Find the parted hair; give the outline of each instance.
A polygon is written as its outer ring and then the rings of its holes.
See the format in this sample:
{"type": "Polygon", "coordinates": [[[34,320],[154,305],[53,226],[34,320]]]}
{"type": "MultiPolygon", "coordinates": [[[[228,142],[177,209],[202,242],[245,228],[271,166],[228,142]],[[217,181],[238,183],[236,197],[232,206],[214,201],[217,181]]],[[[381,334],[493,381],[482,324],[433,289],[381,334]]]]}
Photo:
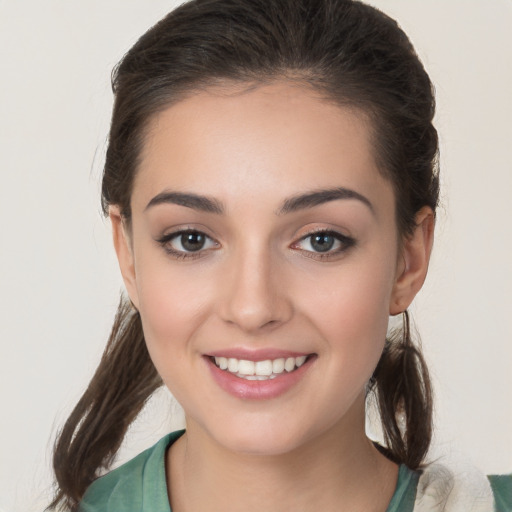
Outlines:
{"type": "MultiPolygon", "coordinates": [[[[410,41],[394,20],[369,5],[353,0],[191,0],[177,8],[146,32],[126,54],[113,71],[112,86],[115,98],[102,184],[102,208],[106,215],[110,205],[118,205],[128,226],[131,218],[130,199],[148,124],[157,113],[198,90],[225,83],[256,86],[280,80],[290,80],[313,89],[335,104],[356,108],[370,120],[374,157],[382,174],[393,184],[396,201],[396,222],[402,238],[410,236],[415,226],[415,215],[424,205],[436,209],[439,194],[437,133],[432,123],[435,109],[433,86],[410,41]]],[[[74,511],[90,483],[111,466],[128,428],[153,392],[163,384],[146,349],[140,314],[122,297],[105,351],[90,384],[56,438],[53,461],[56,480],[55,496],[48,509],[74,511]]],[[[408,313],[404,312],[403,327],[389,337],[368,388],[376,396],[384,437],[383,452],[392,460],[415,469],[421,465],[429,448],[432,432],[432,393],[427,367],[420,350],[411,340],[408,313]]]]}

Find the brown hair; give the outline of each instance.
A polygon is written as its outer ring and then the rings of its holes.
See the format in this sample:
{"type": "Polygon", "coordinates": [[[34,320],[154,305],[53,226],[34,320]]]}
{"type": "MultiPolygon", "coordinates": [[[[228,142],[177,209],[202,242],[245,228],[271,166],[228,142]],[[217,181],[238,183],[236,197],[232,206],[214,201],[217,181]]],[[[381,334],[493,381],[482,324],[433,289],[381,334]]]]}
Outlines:
{"type": "MultiPolygon", "coordinates": [[[[415,214],[425,205],[435,210],[438,202],[437,133],[432,124],[435,106],[432,84],[407,37],[394,21],[373,7],[351,0],[193,0],[177,8],[144,34],[125,56],[113,72],[112,83],[115,99],[102,185],[102,206],[106,215],[109,205],[119,205],[125,221],[130,222],[130,199],[146,127],[155,114],[194,91],[225,81],[257,84],[286,79],[307,84],[337,103],[357,107],[371,119],[376,160],[382,172],[393,184],[396,198],[397,224],[402,237],[410,235],[415,225],[415,214]]],[[[145,346],[140,316],[122,299],[104,355],[87,390],[73,411],[56,441],[54,456],[54,466],[58,487],[52,506],[74,511],[89,484],[111,464],[129,426],[151,394],[161,383],[145,346]]],[[[377,396],[386,444],[383,450],[393,460],[416,469],[424,458],[431,440],[432,398],[427,368],[419,350],[410,340],[408,317],[406,313],[403,333],[388,340],[370,386],[377,396]],[[400,428],[399,414],[405,418],[405,428],[400,428]]]]}

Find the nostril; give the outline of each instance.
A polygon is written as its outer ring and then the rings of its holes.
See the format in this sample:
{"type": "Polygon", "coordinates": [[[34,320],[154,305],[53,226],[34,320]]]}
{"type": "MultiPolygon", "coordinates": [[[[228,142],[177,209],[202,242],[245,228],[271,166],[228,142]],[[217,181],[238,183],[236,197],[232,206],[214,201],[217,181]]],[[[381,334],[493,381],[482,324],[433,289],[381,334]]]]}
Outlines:
{"type": "Polygon", "coordinates": [[[275,328],[290,318],[292,309],[284,287],[275,281],[275,272],[270,270],[271,264],[270,260],[263,264],[261,257],[254,256],[254,250],[251,255],[238,261],[231,260],[233,264],[228,267],[229,277],[225,276],[219,284],[222,292],[217,303],[219,314],[223,321],[237,326],[244,331],[251,332],[275,328]]]}

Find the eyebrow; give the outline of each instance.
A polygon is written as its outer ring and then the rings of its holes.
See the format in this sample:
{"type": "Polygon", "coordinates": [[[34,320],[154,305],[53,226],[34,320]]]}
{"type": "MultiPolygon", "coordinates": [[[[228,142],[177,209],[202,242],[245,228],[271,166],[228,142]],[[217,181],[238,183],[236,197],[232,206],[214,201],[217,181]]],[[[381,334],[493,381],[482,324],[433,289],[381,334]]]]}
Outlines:
{"type": "Polygon", "coordinates": [[[283,205],[278,211],[278,215],[282,215],[300,210],[314,207],[331,201],[340,200],[355,199],[361,202],[368,207],[373,214],[375,213],[372,203],[363,195],[351,189],[341,187],[336,188],[319,190],[295,196],[286,200],[283,205]]]}
{"type": "Polygon", "coordinates": [[[174,204],[210,213],[220,214],[224,214],[224,209],[221,203],[215,199],[204,196],[191,193],[186,193],[165,191],[152,198],[146,207],[145,211],[151,207],[161,204],[174,204]]]}
{"type": "MultiPolygon", "coordinates": [[[[285,200],[281,208],[277,211],[277,215],[283,215],[305,209],[312,208],[331,201],[353,199],[360,201],[369,208],[372,213],[375,213],[372,203],[363,195],[351,189],[341,187],[336,188],[318,190],[298,195],[285,200]]],[[[221,202],[214,198],[196,194],[171,191],[165,191],[152,198],[146,206],[145,211],[154,206],[162,204],[174,204],[209,213],[223,215],[225,210],[221,202]]]]}

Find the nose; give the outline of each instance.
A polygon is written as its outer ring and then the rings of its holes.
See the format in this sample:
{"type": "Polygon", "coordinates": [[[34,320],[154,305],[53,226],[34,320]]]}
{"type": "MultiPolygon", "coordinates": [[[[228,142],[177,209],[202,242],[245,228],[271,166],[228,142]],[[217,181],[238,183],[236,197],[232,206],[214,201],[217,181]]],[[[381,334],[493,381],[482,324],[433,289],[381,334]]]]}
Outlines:
{"type": "Polygon", "coordinates": [[[257,250],[248,248],[239,251],[226,261],[226,274],[221,285],[223,289],[222,298],[219,306],[222,319],[248,333],[254,333],[260,331],[274,328],[286,322],[291,318],[293,311],[292,303],[287,293],[285,273],[268,249],[257,250]]]}

